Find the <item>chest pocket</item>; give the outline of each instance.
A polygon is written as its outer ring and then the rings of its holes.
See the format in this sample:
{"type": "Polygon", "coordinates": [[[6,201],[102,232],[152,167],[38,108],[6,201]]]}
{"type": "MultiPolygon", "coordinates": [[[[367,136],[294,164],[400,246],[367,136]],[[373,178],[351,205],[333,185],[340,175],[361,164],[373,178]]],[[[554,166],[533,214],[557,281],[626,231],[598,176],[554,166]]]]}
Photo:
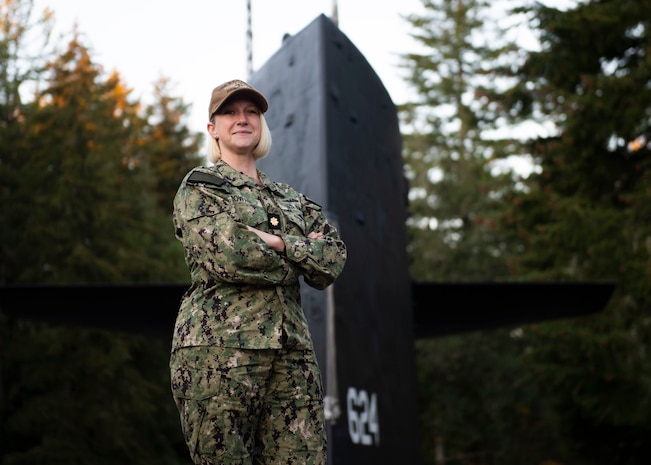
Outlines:
{"type": "Polygon", "coordinates": [[[235,220],[243,223],[249,226],[255,227],[259,229],[266,229],[262,226],[267,224],[267,216],[266,211],[261,201],[256,196],[250,196],[234,195],[232,198],[232,208],[231,213],[235,220]]]}
{"type": "Polygon", "coordinates": [[[306,233],[306,226],[302,211],[302,206],[300,200],[297,198],[285,198],[278,200],[277,204],[286,220],[287,233],[305,235],[306,233]]]}

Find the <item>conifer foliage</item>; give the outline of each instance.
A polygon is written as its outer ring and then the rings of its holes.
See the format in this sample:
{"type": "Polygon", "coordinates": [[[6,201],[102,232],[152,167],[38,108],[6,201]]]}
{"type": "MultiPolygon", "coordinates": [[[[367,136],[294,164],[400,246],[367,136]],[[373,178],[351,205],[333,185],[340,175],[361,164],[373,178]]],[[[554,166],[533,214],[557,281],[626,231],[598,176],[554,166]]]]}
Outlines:
{"type": "MultiPolygon", "coordinates": [[[[130,89],[117,72],[106,74],[101,65],[95,62],[77,30],[72,31],[66,42],[49,41],[54,17],[49,11],[37,19],[32,0],[8,0],[0,2],[0,281],[1,285],[61,284],[182,283],[189,280],[181,246],[175,239],[171,220],[173,195],[185,172],[203,161],[198,151],[202,136],[190,132],[184,122],[188,106],[170,93],[169,81],[163,78],[155,86],[153,104],[145,104],[132,98],[130,89]]],[[[0,463],[11,464],[190,464],[170,390],[168,369],[169,345],[166,340],[92,329],[47,325],[3,315],[0,307],[0,463]]],[[[62,311],[66,302],[53,302],[52,312],[62,311]]],[[[94,312],[94,301],[88,301],[87,312],[94,312]]]]}
{"type": "MultiPolygon", "coordinates": [[[[412,81],[421,100],[420,114],[431,112],[442,100],[449,104],[450,86],[442,77],[450,70],[493,71],[508,79],[509,84],[496,90],[473,94],[489,97],[496,120],[516,125],[533,120],[548,129],[506,146],[503,155],[529,154],[532,172],[501,184],[478,175],[446,185],[444,179],[454,179],[463,156],[447,149],[464,139],[445,131],[449,124],[412,125],[406,138],[405,163],[414,174],[412,213],[427,220],[409,223],[414,251],[414,278],[424,280],[459,280],[460,275],[486,280],[565,282],[614,282],[617,290],[605,310],[593,316],[418,342],[418,367],[423,454],[426,463],[494,464],[551,463],[642,465],[651,461],[651,451],[643,438],[651,435],[650,293],[651,259],[649,215],[651,72],[651,5],[648,1],[606,0],[568,2],[566,10],[543,6],[545,2],[512,2],[512,15],[525,17],[541,45],[525,54],[502,55],[501,66],[482,68],[473,56],[467,55],[475,67],[442,65],[444,53],[470,34],[446,34],[446,25],[465,24],[474,7],[486,7],[481,2],[423,1],[425,15],[413,22],[416,37],[445,36],[446,45],[434,40],[423,40],[424,52],[412,58],[412,81]],[[452,231],[442,219],[451,211],[461,218],[466,211],[491,214],[490,242],[473,241],[478,250],[491,251],[491,266],[477,267],[470,254],[458,259],[466,238],[480,237],[452,231]],[[457,193],[488,185],[500,187],[486,190],[487,198],[473,197],[464,205],[457,193]]],[[[481,138],[467,141],[478,153],[486,153],[481,138]]],[[[461,122],[467,110],[459,106],[449,113],[461,122]]],[[[454,303],[442,305],[439,311],[454,311],[454,303]]],[[[499,307],[498,301],[485,304],[499,307]]]]}
{"type": "Polygon", "coordinates": [[[529,332],[532,346],[524,358],[534,371],[537,382],[555,387],[554,404],[560,414],[558,426],[571,457],[593,464],[644,464],[651,460],[651,451],[642,438],[651,435],[651,365],[648,357],[651,340],[650,322],[651,230],[649,224],[651,149],[647,142],[651,125],[651,3],[647,1],[605,0],[580,3],[565,11],[537,5],[531,15],[538,23],[542,50],[532,54],[520,69],[519,83],[505,94],[511,108],[522,117],[534,112],[555,123],[558,132],[532,140],[531,150],[540,169],[527,183],[530,190],[510,193],[505,199],[502,225],[520,239],[519,253],[511,257],[512,268],[524,279],[616,282],[616,293],[604,313],[585,321],[540,326],[529,332]]]}

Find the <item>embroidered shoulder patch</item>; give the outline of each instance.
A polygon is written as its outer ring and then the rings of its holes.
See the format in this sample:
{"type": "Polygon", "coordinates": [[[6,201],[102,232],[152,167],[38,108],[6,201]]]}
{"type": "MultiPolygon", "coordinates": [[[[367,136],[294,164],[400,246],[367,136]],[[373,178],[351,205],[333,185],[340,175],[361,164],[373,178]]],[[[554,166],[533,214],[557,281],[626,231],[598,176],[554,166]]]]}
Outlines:
{"type": "Polygon", "coordinates": [[[194,171],[188,178],[187,183],[193,184],[197,184],[201,183],[208,184],[216,186],[220,186],[224,184],[225,180],[220,176],[204,172],[198,171],[194,171]]]}

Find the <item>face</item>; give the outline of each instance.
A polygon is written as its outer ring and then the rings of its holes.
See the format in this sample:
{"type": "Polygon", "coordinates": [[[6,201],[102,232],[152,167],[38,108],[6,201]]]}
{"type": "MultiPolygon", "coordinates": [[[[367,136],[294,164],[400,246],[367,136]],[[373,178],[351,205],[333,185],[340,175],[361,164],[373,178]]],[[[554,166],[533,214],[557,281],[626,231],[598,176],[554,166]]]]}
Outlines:
{"type": "Polygon", "coordinates": [[[261,121],[260,117],[261,113],[257,105],[247,99],[239,99],[235,98],[222,105],[213,118],[213,122],[208,122],[208,131],[211,135],[218,140],[222,154],[250,154],[260,141],[261,133],[261,121]]]}

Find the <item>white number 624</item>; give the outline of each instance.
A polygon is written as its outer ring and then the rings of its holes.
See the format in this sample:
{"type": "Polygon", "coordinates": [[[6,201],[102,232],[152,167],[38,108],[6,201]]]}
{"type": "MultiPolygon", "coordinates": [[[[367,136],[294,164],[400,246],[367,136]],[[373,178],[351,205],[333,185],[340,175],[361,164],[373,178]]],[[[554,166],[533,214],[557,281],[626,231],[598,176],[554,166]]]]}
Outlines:
{"type": "Polygon", "coordinates": [[[374,392],[369,396],[365,390],[358,390],[349,386],[347,394],[347,410],[349,434],[353,443],[369,446],[375,442],[376,447],[380,442],[379,420],[377,408],[377,396],[374,392]]]}

